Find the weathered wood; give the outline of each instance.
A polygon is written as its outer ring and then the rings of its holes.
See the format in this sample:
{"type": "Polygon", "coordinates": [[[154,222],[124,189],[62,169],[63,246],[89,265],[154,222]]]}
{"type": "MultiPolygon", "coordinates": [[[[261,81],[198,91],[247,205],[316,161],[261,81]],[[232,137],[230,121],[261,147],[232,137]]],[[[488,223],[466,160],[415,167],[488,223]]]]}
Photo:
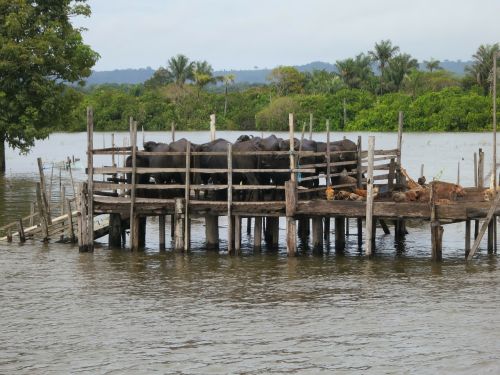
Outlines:
{"type": "Polygon", "coordinates": [[[94,251],[94,228],[93,191],[94,193],[93,184],[93,156],[92,152],[93,148],[93,112],[92,108],[88,107],[87,110],[87,170],[88,177],[87,186],[87,218],[88,222],[87,227],[87,234],[88,238],[86,242],[88,251],[94,251]]]}
{"type": "Polygon", "coordinates": [[[345,217],[339,216],[341,217],[335,217],[335,251],[340,253],[344,251],[346,242],[345,231],[345,217]]]}
{"type": "Polygon", "coordinates": [[[330,164],[331,160],[330,145],[330,124],[328,119],[327,118],[326,123],[327,138],[326,151],[326,161],[327,165],[326,176],[326,185],[328,188],[331,184],[331,175],[330,164]]]}
{"type": "Polygon", "coordinates": [[[423,177],[424,175],[424,164],[421,164],[420,171],[420,176],[418,177],[423,177]]]}
{"type": "Polygon", "coordinates": [[[457,180],[456,184],[459,185],[460,185],[460,161],[458,162],[457,171],[457,180]]]}
{"type": "Polygon", "coordinates": [[[298,236],[301,241],[303,245],[307,245],[310,232],[310,219],[308,218],[301,217],[298,221],[298,236]]]}
{"type": "Polygon", "coordinates": [[[132,186],[130,190],[130,215],[129,213],[130,221],[130,240],[132,252],[139,249],[134,247],[134,244],[138,244],[138,239],[134,238],[138,234],[138,230],[139,226],[134,222],[137,220],[137,216],[135,210],[136,191],[137,159],[137,122],[130,116],[130,125],[131,131],[130,136],[132,149],[132,153],[131,184],[132,186]]]}
{"type": "Polygon", "coordinates": [[[109,219],[109,228],[108,245],[114,248],[118,248],[122,246],[121,236],[122,234],[122,219],[120,213],[111,213],[109,219]]]}
{"type": "Polygon", "coordinates": [[[134,213],[134,218],[130,220],[131,222],[130,232],[131,242],[131,247],[132,251],[137,251],[140,247],[140,235],[141,220],[140,216],[136,213],[134,213]]]}
{"type": "Polygon", "coordinates": [[[171,127],[171,141],[174,142],[175,142],[175,124],[172,120],[171,127]]]}
{"type": "Polygon", "coordinates": [[[471,220],[466,220],[465,223],[465,255],[466,259],[468,255],[469,254],[471,246],[471,220]]]}
{"type": "Polygon", "coordinates": [[[494,201],[492,203],[485,220],[480,230],[476,239],[475,240],[471,250],[468,255],[467,260],[472,260],[472,259],[476,252],[479,247],[480,243],[485,232],[488,227],[490,222],[494,215],[496,209],[500,202],[500,194],[497,194],[494,201]]]}
{"type": "Polygon", "coordinates": [[[182,198],[175,198],[175,226],[174,243],[174,247],[176,251],[184,251],[184,221],[182,216],[184,211],[184,204],[182,198]]]}
{"type": "Polygon", "coordinates": [[[18,232],[20,243],[24,243],[26,240],[22,218],[20,218],[18,222],[18,232]]]}
{"type": "Polygon", "coordinates": [[[210,250],[219,250],[219,233],[218,216],[214,215],[205,215],[205,228],[206,248],[210,250]]]}
{"type": "Polygon", "coordinates": [[[255,217],[254,222],[254,249],[255,251],[259,251],[261,250],[262,238],[262,217],[255,217]]]}
{"type": "Polygon", "coordinates": [[[66,206],[66,213],[68,216],[68,237],[71,243],[75,243],[76,242],[76,238],[74,230],[73,217],[73,212],[71,208],[71,202],[70,198],[65,200],[66,206]]]}
{"type": "Polygon", "coordinates": [[[37,183],[36,186],[37,205],[39,212],[40,226],[41,224],[43,236],[43,241],[46,242],[48,241],[48,226],[50,225],[47,219],[46,207],[44,203],[43,202],[43,194],[41,190],[41,183],[37,183]]]}
{"type": "Polygon", "coordinates": [[[492,217],[492,220],[489,222],[487,234],[487,250],[488,254],[493,254],[494,248],[494,221],[492,217]]]}
{"type": "Polygon", "coordinates": [[[390,230],[388,226],[385,221],[386,220],[380,219],[378,221],[380,224],[384,232],[384,234],[388,235],[390,234],[390,230]]]}
{"type": "Polygon", "coordinates": [[[35,204],[34,202],[30,202],[30,209],[29,222],[29,226],[33,226],[35,213],[35,204]]]}
{"type": "Polygon", "coordinates": [[[159,250],[161,251],[165,250],[166,229],[166,215],[159,215],[158,219],[159,227],[159,250]]]}
{"type": "Polygon", "coordinates": [[[478,173],[477,158],[477,154],[478,153],[474,152],[473,156],[474,162],[473,160],[474,166],[474,185],[477,189],[478,185],[478,173]]]}
{"type": "Polygon", "coordinates": [[[232,184],[233,176],[232,169],[233,165],[232,158],[232,147],[231,143],[228,143],[227,154],[227,166],[228,164],[227,173],[228,188],[227,191],[227,209],[228,231],[228,253],[231,254],[233,253],[233,239],[234,241],[233,232],[234,234],[233,227],[232,213],[231,211],[232,207],[233,193],[233,182],[232,184]]]}
{"type": "Polygon", "coordinates": [[[491,173],[493,177],[493,190],[496,194],[497,180],[497,101],[498,99],[496,94],[497,80],[497,61],[498,53],[496,50],[493,54],[492,84],[492,109],[493,129],[492,136],[493,134],[492,147],[492,169],[491,173]]]}
{"type": "Polygon", "coordinates": [[[435,185],[431,183],[430,196],[430,210],[431,214],[430,216],[431,238],[431,247],[432,245],[431,256],[432,260],[439,261],[442,259],[442,240],[443,228],[440,223],[437,219],[436,212],[435,191],[434,193],[435,185]]]}
{"type": "Polygon", "coordinates": [[[370,135],[368,142],[368,161],[367,184],[367,190],[366,213],[366,232],[365,251],[367,256],[371,256],[373,252],[372,233],[373,235],[373,202],[374,198],[373,191],[373,161],[374,153],[375,137],[370,135]]]}
{"type": "Polygon", "coordinates": [[[241,251],[241,216],[235,215],[234,218],[234,251],[235,255],[239,254],[241,251]]]}
{"type": "Polygon", "coordinates": [[[285,184],[285,193],[286,209],[285,207],[286,216],[291,217],[293,217],[295,214],[298,198],[297,190],[295,181],[286,181],[285,184]]]}
{"type": "Polygon", "coordinates": [[[321,252],[323,249],[323,218],[321,217],[313,217],[312,220],[312,243],[313,251],[316,252],[321,252]]]}
{"type": "MultiPolygon", "coordinates": [[[[289,155],[290,161],[290,170],[291,170],[295,169],[296,165],[295,161],[294,150],[295,145],[294,144],[294,118],[292,113],[289,113],[289,136],[290,157],[289,155]]],[[[290,180],[294,182],[296,181],[296,177],[295,173],[291,172],[290,180]]]]}
{"type": "MultiPolygon", "coordinates": [[[[45,219],[50,226],[51,222],[51,215],[49,201],[46,191],[45,177],[44,176],[42,159],[41,158],[37,158],[37,165],[38,163],[40,182],[41,195],[42,201],[39,203],[43,205],[43,211],[45,215],[45,219]]],[[[39,211],[39,212],[43,212],[40,209],[39,207],[39,211]]]]}
{"type": "Polygon", "coordinates": [[[296,220],[292,217],[286,217],[286,233],[287,251],[287,255],[290,257],[296,256],[297,248],[297,242],[296,238],[297,238],[296,234],[297,234],[296,220]]]}
{"type": "Polygon", "coordinates": [[[211,114],[210,117],[210,131],[211,141],[214,141],[216,138],[216,116],[215,114],[211,114]]]}
{"type": "Polygon", "coordinates": [[[360,249],[362,248],[363,236],[362,230],[363,226],[362,218],[357,218],[357,238],[358,248],[360,249]]]}
{"type": "Polygon", "coordinates": [[[388,187],[389,191],[391,191],[393,190],[395,175],[395,160],[396,159],[392,158],[390,160],[388,178],[388,187]]]}
{"type": "Polygon", "coordinates": [[[477,187],[481,189],[482,188],[484,187],[484,153],[480,147],[479,151],[478,170],[478,182],[477,187]]]}
{"type": "Polygon", "coordinates": [[[271,232],[271,242],[270,244],[272,249],[277,249],[279,246],[279,217],[269,217],[268,220],[270,222],[271,232]]]}
{"type": "Polygon", "coordinates": [[[362,140],[361,136],[358,136],[357,141],[357,153],[356,168],[357,178],[356,176],[357,182],[357,187],[362,189],[362,140]]]}
{"type": "Polygon", "coordinates": [[[185,221],[184,228],[184,251],[188,251],[190,247],[190,223],[189,214],[190,192],[190,158],[191,144],[188,140],[186,143],[186,148],[185,163],[186,167],[185,176],[185,196],[184,211],[185,209],[184,217],[185,221]]]}
{"type": "Polygon", "coordinates": [[[324,228],[323,232],[324,240],[328,247],[330,244],[330,238],[331,226],[330,217],[324,217],[324,228]]]}
{"type": "Polygon", "coordinates": [[[251,217],[247,217],[246,220],[247,225],[246,227],[246,231],[247,235],[251,235],[252,222],[252,218],[251,217]]]}

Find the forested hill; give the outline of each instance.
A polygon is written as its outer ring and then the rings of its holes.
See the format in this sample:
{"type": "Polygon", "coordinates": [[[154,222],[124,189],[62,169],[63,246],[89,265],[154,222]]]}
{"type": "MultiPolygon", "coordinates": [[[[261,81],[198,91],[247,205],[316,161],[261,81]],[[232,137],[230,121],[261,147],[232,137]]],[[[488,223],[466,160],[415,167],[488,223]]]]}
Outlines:
{"type": "MultiPolygon", "coordinates": [[[[91,76],[87,79],[87,85],[91,85],[109,83],[114,83],[118,84],[125,83],[134,84],[144,82],[152,76],[155,70],[150,67],[138,69],[122,69],[110,71],[94,71],[91,76]]],[[[237,70],[215,71],[214,75],[234,74],[236,78],[235,81],[238,83],[267,83],[266,79],[272,69],[262,69],[256,68],[252,70],[237,70]]],[[[303,72],[316,70],[337,71],[334,64],[316,61],[305,65],[295,66],[298,70],[303,72]]],[[[471,64],[471,62],[453,61],[444,60],[440,65],[445,69],[460,75],[464,75],[464,69],[466,65],[471,64]]],[[[424,69],[423,63],[420,69],[424,69]]]]}

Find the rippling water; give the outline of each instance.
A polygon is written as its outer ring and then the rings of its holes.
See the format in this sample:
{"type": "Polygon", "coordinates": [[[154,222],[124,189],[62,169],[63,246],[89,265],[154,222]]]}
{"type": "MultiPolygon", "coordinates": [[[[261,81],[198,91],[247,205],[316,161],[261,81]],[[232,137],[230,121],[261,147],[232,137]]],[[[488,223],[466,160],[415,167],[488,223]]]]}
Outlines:
{"type": "MultiPolygon", "coordinates": [[[[243,234],[243,256],[229,257],[224,253],[206,252],[203,247],[203,227],[200,221],[193,229],[193,251],[188,255],[157,251],[157,225],[150,225],[146,252],[135,253],[107,249],[105,245],[99,245],[93,254],[79,254],[77,248],[68,245],[28,242],[24,245],[0,243],[0,373],[43,374],[51,373],[120,374],[176,373],[180,374],[239,373],[251,374],[284,373],[427,373],[498,373],[500,369],[500,324],[496,315],[500,307],[498,282],[500,274],[496,255],[481,254],[478,260],[466,265],[463,260],[463,225],[445,225],[443,264],[429,261],[430,237],[428,225],[409,223],[409,234],[404,245],[396,245],[392,236],[377,235],[377,257],[369,260],[359,254],[354,236],[349,237],[345,256],[336,255],[333,249],[319,257],[303,251],[299,257],[288,259],[284,248],[253,254],[250,237],[243,234]]],[[[85,144],[84,134],[57,134],[40,143],[31,155],[21,158],[9,153],[9,171],[0,181],[0,222],[4,223],[28,212],[36,178],[36,155],[47,161],[58,161],[73,154],[83,160],[85,144]]],[[[403,161],[412,176],[419,173],[420,163],[425,163],[428,177],[440,173],[447,180],[455,181],[457,164],[463,155],[462,178],[470,185],[473,152],[480,146],[489,152],[486,134],[438,135],[406,135],[403,161]]],[[[377,135],[377,146],[392,149],[396,135],[377,135]]],[[[159,139],[161,134],[147,134],[148,139],[159,139]]],[[[206,134],[196,133],[194,137],[205,140],[206,134]]],[[[81,171],[75,170],[75,178],[81,177],[81,171]]],[[[50,166],[46,172],[50,179],[50,166]]]]}

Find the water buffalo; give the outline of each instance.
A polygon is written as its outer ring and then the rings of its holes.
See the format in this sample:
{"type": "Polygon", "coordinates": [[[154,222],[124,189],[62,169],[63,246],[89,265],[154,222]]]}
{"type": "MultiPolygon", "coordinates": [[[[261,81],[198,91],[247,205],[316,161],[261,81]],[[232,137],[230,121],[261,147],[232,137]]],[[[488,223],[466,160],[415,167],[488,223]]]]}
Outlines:
{"type": "MultiPolygon", "coordinates": [[[[136,158],[136,168],[145,168],[149,167],[149,158],[145,156],[137,155],[136,158]]],[[[136,174],[136,184],[150,184],[150,173],[145,174],[136,174]]],[[[137,197],[152,197],[152,190],[146,189],[137,189],[136,194],[137,197]]],[[[125,167],[132,167],[132,157],[130,156],[125,159],[125,167]]],[[[126,174],[127,183],[130,184],[132,183],[132,176],[131,172],[126,174]]]]}

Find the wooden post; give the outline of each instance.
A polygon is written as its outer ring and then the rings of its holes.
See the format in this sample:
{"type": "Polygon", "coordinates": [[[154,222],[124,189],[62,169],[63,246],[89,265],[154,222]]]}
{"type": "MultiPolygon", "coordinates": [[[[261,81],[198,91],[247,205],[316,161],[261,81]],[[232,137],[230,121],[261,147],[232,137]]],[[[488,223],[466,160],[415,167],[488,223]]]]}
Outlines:
{"type": "MultiPolygon", "coordinates": [[[[397,150],[398,150],[397,161],[399,172],[402,172],[400,171],[402,160],[402,144],[403,124],[403,112],[401,111],[399,112],[398,127],[397,150]]],[[[397,182],[400,183],[400,181],[397,182]]]]}
{"type": "Polygon", "coordinates": [[[78,218],[78,237],[79,251],[84,252],[88,251],[88,232],[87,223],[88,225],[87,215],[86,194],[87,188],[86,183],[83,183],[78,186],[77,203],[79,213],[78,218]]]}
{"type": "Polygon", "coordinates": [[[37,204],[39,212],[39,218],[42,230],[43,240],[45,242],[47,242],[49,238],[48,229],[49,224],[47,220],[46,206],[44,205],[43,200],[43,195],[41,189],[41,183],[36,183],[36,188],[37,204]]]}
{"type": "Polygon", "coordinates": [[[239,254],[241,250],[241,218],[239,215],[235,215],[237,216],[234,216],[234,249],[235,255],[239,254]]]}
{"type": "Polygon", "coordinates": [[[122,221],[120,213],[111,213],[109,216],[109,229],[108,242],[108,246],[114,248],[120,248],[122,245],[121,235],[123,230],[122,225],[122,221]]]}
{"type": "Polygon", "coordinates": [[[212,215],[205,215],[205,231],[206,245],[207,249],[214,250],[219,250],[219,235],[218,216],[212,215]]]}
{"type": "Polygon", "coordinates": [[[73,218],[70,199],[66,199],[65,201],[66,205],[66,210],[68,217],[68,233],[70,242],[73,243],[75,242],[75,236],[73,224],[73,218]]]}
{"type": "Polygon", "coordinates": [[[184,211],[183,202],[183,198],[175,198],[175,226],[174,243],[174,247],[176,251],[184,251],[184,221],[182,215],[184,211]]]}
{"type": "Polygon", "coordinates": [[[488,254],[493,254],[494,246],[494,216],[493,216],[488,225],[487,244],[487,250],[488,254]]]}
{"type": "Polygon", "coordinates": [[[63,186],[61,187],[60,198],[60,212],[61,216],[65,214],[65,206],[66,194],[66,190],[65,186],[63,186]]]}
{"type": "Polygon", "coordinates": [[[431,184],[430,198],[431,212],[430,222],[431,228],[432,255],[431,253],[432,260],[438,261],[442,260],[442,242],[443,228],[440,224],[436,216],[435,194],[434,191],[434,184],[431,184]]]}
{"type": "Polygon", "coordinates": [[[215,114],[211,114],[210,117],[210,129],[211,141],[214,141],[216,138],[216,119],[215,114]]]}
{"type": "Polygon", "coordinates": [[[420,177],[423,177],[424,175],[424,164],[421,164],[420,173],[420,177]]]}
{"type": "Polygon", "coordinates": [[[311,112],[309,115],[309,140],[312,140],[313,126],[313,115],[311,112]]]}
{"type": "Polygon", "coordinates": [[[310,222],[309,218],[299,218],[298,221],[298,235],[303,245],[307,245],[308,239],[310,232],[310,222]]]}
{"type": "Polygon", "coordinates": [[[298,197],[296,185],[296,181],[286,181],[285,184],[286,215],[286,225],[287,247],[287,252],[288,256],[295,256],[297,249],[297,243],[296,239],[297,231],[296,222],[294,217],[296,209],[298,197]]]}
{"type": "Polygon", "coordinates": [[[479,152],[478,171],[478,188],[482,189],[484,186],[484,153],[480,147],[479,152]]]}
{"type": "Polygon", "coordinates": [[[493,185],[494,193],[496,196],[497,176],[496,172],[497,160],[497,115],[496,116],[497,109],[496,101],[497,101],[496,95],[497,77],[497,64],[498,52],[493,52],[493,69],[492,96],[493,106],[492,110],[493,126],[493,154],[492,167],[493,185]]]}
{"type": "MultiPolygon", "coordinates": [[[[362,140],[361,136],[358,136],[357,143],[357,165],[356,169],[357,175],[356,174],[357,182],[357,189],[361,189],[363,185],[362,184],[362,140]]],[[[359,217],[355,220],[357,220],[357,232],[358,248],[361,249],[362,245],[362,231],[363,225],[362,220],[364,220],[360,217],[359,217]]]]}
{"type": "MultiPolygon", "coordinates": [[[[51,218],[49,200],[47,196],[46,190],[45,179],[43,170],[43,166],[42,159],[37,157],[37,161],[39,170],[40,179],[41,199],[42,199],[40,203],[43,205],[45,217],[48,225],[52,225],[51,218]]],[[[40,206],[39,209],[40,211],[40,206]]]]}
{"type": "Polygon", "coordinates": [[[291,172],[290,180],[294,182],[296,181],[296,175],[294,171],[296,163],[295,162],[295,158],[294,151],[295,147],[294,142],[294,117],[292,113],[289,113],[289,134],[290,144],[289,148],[290,152],[290,168],[291,172]]]}
{"type": "Polygon", "coordinates": [[[323,218],[318,216],[314,216],[312,219],[312,241],[313,251],[316,252],[321,252],[323,249],[323,218]]]}
{"type": "Polygon", "coordinates": [[[32,201],[30,204],[30,212],[29,225],[30,227],[34,225],[35,206],[35,205],[34,201],[33,203],[32,201]]]}
{"type": "Polygon", "coordinates": [[[134,238],[139,235],[138,230],[139,226],[135,222],[138,218],[135,213],[136,184],[136,176],[137,164],[136,155],[137,149],[136,145],[137,139],[137,122],[134,121],[132,117],[130,117],[130,125],[131,131],[130,135],[132,151],[132,162],[131,185],[132,185],[130,195],[130,238],[131,250],[134,251],[138,250],[138,246],[135,248],[136,243],[138,245],[138,238],[134,238]]]}
{"type": "Polygon", "coordinates": [[[26,240],[22,218],[20,218],[18,222],[18,231],[20,242],[20,243],[24,243],[26,240]]]}
{"type": "Polygon", "coordinates": [[[471,245],[471,220],[469,219],[468,218],[465,222],[465,257],[467,258],[468,255],[470,251],[471,245]]]}
{"type": "Polygon", "coordinates": [[[494,201],[490,207],[490,208],[481,228],[480,232],[479,232],[477,237],[467,258],[467,260],[472,260],[473,257],[479,246],[482,239],[497,208],[500,203],[500,194],[497,194],[494,201]]]}
{"type": "Polygon", "coordinates": [[[247,222],[246,231],[247,235],[251,235],[252,218],[251,217],[247,217],[246,224],[247,222]]]}
{"type": "Polygon", "coordinates": [[[324,240],[328,248],[330,245],[330,241],[331,223],[331,219],[329,216],[325,216],[324,219],[324,228],[323,232],[324,240]]]}
{"type": "Polygon", "coordinates": [[[345,247],[346,238],[345,237],[345,217],[341,216],[342,217],[335,217],[335,251],[341,253],[344,251],[345,247]]]}
{"type": "Polygon", "coordinates": [[[87,227],[87,234],[88,238],[87,242],[88,251],[94,251],[94,228],[93,205],[93,125],[93,113],[92,108],[88,107],[87,110],[87,142],[88,140],[87,149],[87,167],[88,169],[87,173],[88,177],[87,188],[87,208],[88,206],[87,218],[88,222],[87,227]]]}
{"type": "Polygon", "coordinates": [[[166,215],[162,214],[163,215],[159,215],[158,219],[159,225],[159,250],[164,252],[165,248],[165,240],[166,232],[165,234],[166,224],[166,215]]]}
{"type": "Polygon", "coordinates": [[[189,213],[190,191],[190,170],[191,144],[189,141],[186,143],[185,166],[185,204],[184,208],[185,212],[184,217],[185,222],[184,225],[184,251],[188,252],[190,245],[190,224],[189,213]]]}
{"type": "Polygon", "coordinates": [[[172,120],[171,127],[171,138],[172,142],[175,142],[175,124],[172,120]]]}
{"type": "Polygon", "coordinates": [[[395,172],[395,159],[391,157],[389,167],[388,186],[388,190],[391,191],[392,191],[394,186],[395,172]]]}
{"type": "MultiPolygon", "coordinates": [[[[366,212],[366,242],[365,240],[366,254],[367,256],[371,256],[373,252],[373,199],[374,201],[373,192],[373,179],[374,157],[375,137],[370,135],[368,142],[368,159],[367,182],[367,189],[366,212]]],[[[401,117],[401,111],[400,114],[401,117]]]]}
{"type": "Polygon", "coordinates": [[[384,234],[388,235],[390,234],[390,230],[388,226],[385,221],[386,220],[380,219],[378,221],[380,224],[384,232],[384,234]]]}
{"type": "Polygon", "coordinates": [[[478,186],[478,175],[477,158],[477,154],[478,153],[474,152],[474,182],[476,189],[478,186]]]}
{"type": "Polygon", "coordinates": [[[326,153],[327,172],[326,181],[326,185],[328,188],[331,184],[331,173],[330,160],[331,162],[330,153],[330,123],[328,119],[327,118],[326,123],[327,138],[326,153]]]}
{"type": "Polygon", "coordinates": [[[256,216],[254,222],[254,251],[259,251],[261,250],[262,236],[262,217],[260,216],[256,216]]]}
{"type": "Polygon", "coordinates": [[[232,195],[233,191],[232,180],[233,179],[232,172],[232,147],[231,143],[228,143],[227,156],[227,164],[228,172],[227,179],[228,183],[227,198],[227,205],[228,227],[228,253],[232,255],[234,250],[233,247],[233,242],[234,238],[233,236],[232,213],[232,195]]]}
{"type": "Polygon", "coordinates": [[[357,218],[357,239],[358,247],[361,251],[363,239],[363,235],[362,231],[363,227],[362,222],[362,218],[357,218]]]}

